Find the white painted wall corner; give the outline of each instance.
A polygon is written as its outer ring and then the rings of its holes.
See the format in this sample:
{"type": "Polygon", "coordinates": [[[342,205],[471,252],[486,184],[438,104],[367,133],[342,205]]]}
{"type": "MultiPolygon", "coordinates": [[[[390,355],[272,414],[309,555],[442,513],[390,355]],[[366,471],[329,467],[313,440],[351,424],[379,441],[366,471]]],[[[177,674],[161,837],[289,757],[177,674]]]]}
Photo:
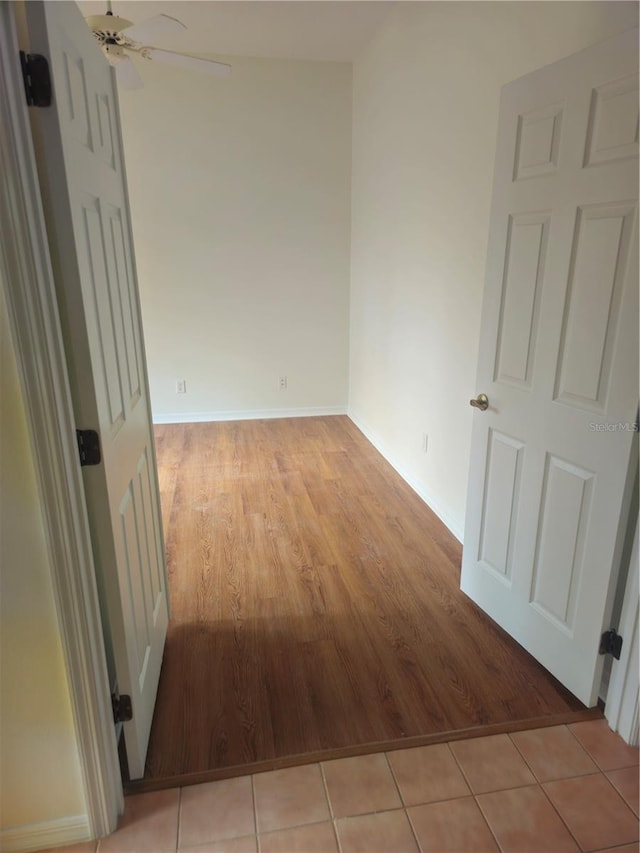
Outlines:
{"type": "Polygon", "coordinates": [[[360,417],[350,410],[348,416],[358,428],[404,480],[439,518],[459,542],[463,542],[463,526],[456,521],[451,511],[442,505],[426,487],[424,483],[420,481],[402,464],[385,443],[381,440],[377,434],[370,429],[360,417]]]}

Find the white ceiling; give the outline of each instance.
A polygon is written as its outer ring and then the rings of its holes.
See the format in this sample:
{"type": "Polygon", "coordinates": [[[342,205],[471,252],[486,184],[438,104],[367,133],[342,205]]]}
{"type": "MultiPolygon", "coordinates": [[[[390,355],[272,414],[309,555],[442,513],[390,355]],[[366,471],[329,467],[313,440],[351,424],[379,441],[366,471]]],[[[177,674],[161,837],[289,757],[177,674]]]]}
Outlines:
{"type": "MultiPolygon", "coordinates": [[[[237,55],[268,58],[349,62],[353,60],[388,13],[393,3],[381,0],[255,0],[112,0],[113,13],[136,23],[160,13],[179,18],[189,29],[158,45],[181,52],[212,55],[237,55]]],[[[107,0],[78,0],[83,15],[104,14],[107,8],[107,0]]]]}

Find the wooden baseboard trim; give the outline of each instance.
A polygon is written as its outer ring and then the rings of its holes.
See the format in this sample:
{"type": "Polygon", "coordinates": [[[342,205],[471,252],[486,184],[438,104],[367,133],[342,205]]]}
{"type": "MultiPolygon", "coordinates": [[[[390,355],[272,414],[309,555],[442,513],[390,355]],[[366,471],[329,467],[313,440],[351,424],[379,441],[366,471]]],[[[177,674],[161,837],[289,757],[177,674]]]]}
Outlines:
{"type": "Polygon", "coordinates": [[[187,786],[290,767],[367,754],[391,751],[498,734],[562,725],[603,718],[603,707],[599,707],[515,721],[485,725],[458,730],[441,732],[373,743],[368,743],[276,758],[257,762],[155,779],[144,779],[131,781],[125,787],[125,796],[170,788],[187,786]]]}
{"type": "Polygon", "coordinates": [[[6,853],[25,853],[31,851],[47,849],[64,845],[70,845],[89,840],[91,836],[87,815],[77,815],[58,819],[14,827],[10,827],[0,830],[0,849],[6,853]]]}
{"type": "Polygon", "coordinates": [[[273,409],[220,411],[208,412],[160,413],[153,413],[153,425],[194,423],[247,420],[254,420],[345,415],[347,411],[346,406],[330,406],[328,407],[308,407],[273,409]]]}

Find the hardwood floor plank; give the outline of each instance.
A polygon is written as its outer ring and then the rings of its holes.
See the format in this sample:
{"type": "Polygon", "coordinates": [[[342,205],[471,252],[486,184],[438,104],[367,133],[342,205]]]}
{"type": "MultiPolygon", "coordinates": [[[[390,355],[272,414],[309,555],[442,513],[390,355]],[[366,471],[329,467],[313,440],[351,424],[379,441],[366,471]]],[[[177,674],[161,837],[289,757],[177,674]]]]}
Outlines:
{"type": "Polygon", "coordinates": [[[156,439],[172,611],[144,779],[214,778],[235,768],[285,766],[295,756],[353,754],[373,744],[436,742],[438,738],[486,726],[491,730],[586,713],[582,705],[458,590],[462,546],[345,416],[156,426],[156,439]]]}

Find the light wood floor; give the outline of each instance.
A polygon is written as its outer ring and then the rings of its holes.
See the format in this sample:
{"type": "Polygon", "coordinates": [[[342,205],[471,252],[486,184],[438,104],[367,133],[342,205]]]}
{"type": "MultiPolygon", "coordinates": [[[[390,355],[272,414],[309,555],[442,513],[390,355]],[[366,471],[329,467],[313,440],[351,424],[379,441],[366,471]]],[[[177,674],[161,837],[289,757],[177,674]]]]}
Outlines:
{"type": "Polygon", "coordinates": [[[498,730],[529,720],[567,721],[567,714],[584,711],[583,706],[458,590],[461,546],[345,416],[155,427],[172,611],[148,756],[145,779],[160,779],[259,762],[275,767],[294,757],[405,739],[409,742],[485,725],[498,730]]]}

